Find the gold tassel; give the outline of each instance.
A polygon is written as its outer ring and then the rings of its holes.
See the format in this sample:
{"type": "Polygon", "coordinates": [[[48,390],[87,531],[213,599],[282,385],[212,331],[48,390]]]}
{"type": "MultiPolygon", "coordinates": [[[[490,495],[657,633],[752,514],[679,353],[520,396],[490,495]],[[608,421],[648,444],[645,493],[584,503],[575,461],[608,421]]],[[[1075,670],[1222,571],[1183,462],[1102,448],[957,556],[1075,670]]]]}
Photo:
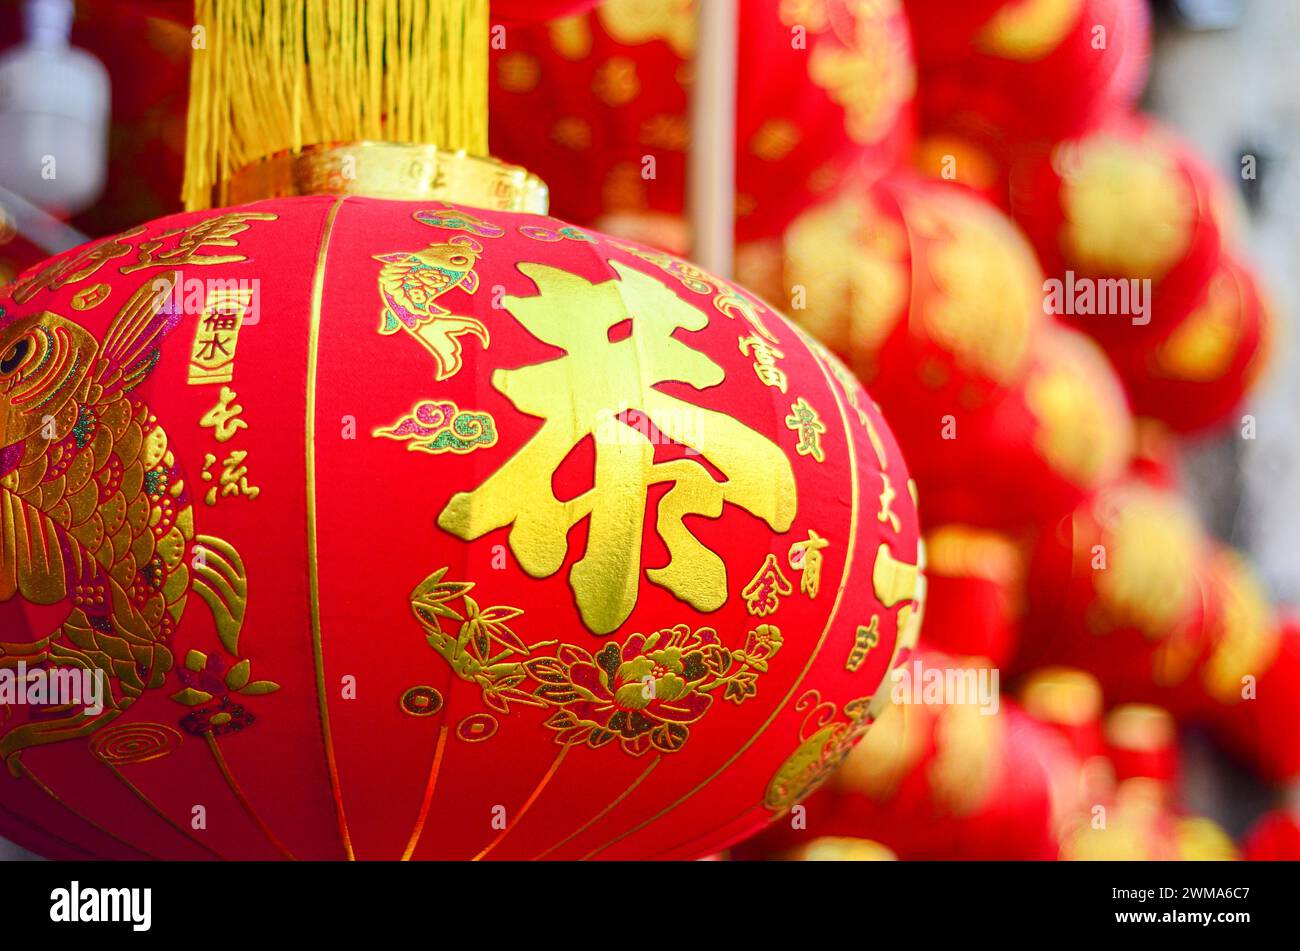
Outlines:
{"type": "Polygon", "coordinates": [[[266,157],[310,145],[370,141],[417,143],[484,156],[487,152],[488,0],[195,0],[196,47],[193,51],[183,200],[190,211],[225,203],[225,185],[237,170],[266,157]]]}

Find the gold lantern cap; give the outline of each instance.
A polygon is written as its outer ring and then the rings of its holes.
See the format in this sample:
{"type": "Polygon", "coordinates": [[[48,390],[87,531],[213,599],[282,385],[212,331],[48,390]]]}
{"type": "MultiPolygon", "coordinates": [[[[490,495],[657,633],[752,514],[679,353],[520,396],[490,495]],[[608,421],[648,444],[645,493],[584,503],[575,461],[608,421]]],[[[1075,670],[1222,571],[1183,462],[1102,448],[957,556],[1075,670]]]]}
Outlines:
{"type": "Polygon", "coordinates": [[[550,196],[545,182],[522,167],[506,164],[494,158],[418,144],[366,141],[351,143],[306,146],[296,151],[285,150],[237,170],[226,183],[226,199],[233,205],[261,199],[305,195],[342,195],[397,200],[439,200],[456,202],[493,210],[547,214],[550,196]]]}

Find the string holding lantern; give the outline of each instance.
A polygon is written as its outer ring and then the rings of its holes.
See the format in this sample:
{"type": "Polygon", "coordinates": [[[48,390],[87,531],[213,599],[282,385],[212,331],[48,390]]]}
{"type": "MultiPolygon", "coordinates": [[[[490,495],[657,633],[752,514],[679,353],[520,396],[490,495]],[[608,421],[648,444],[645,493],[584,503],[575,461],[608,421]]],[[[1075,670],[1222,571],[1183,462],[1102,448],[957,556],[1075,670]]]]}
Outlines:
{"type": "MultiPolygon", "coordinates": [[[[487,158],[482,101],[407,98],[419,57],[341,57],[330,88],[370,89],[349,112],[301,115],[303,133],[341,121],[352,135],[430,133],[439,147],[373,140],[341,145],[296,144],[271,103],[284,76],[240,73],[295,26],[305,86],[325,81],[323,50],[347,47],[332,23],[223,20],[201,3],[211,58],[196,58],[187,193],[195,208],[69,252],[23,274],[0,303],[0,372],[11,397],[0,405],[0,497],[23,544],[0,544],[0,607],[9,636],[1,663],[100,670],[110,691],[102,713],[17,709],[0,726],[2,832],[42,854],[64,857],[255,858],[684,858],[710,854],[763,825],[816,788],[877,715],[879,685],[915,642],[922,599],[915,489],[889,427],[845,368],[752,295],[681,260],[546,216],[544,184],[525,171],[487,158]],[[208,803],[208,833],[179,823],[192,801],[208,803]],[[511,810],[505,828],[492,825],[494,803],[511,810]],[[55,419],[57,441],[41,438],[44,416],[55,419]]],[[[372,40],[411,14],[467,57],[445,67],[462,84],[486,67],[487,7],[481,0],[395,3],[350,6],[372,40]]],[[[290,7],[263,3],[259,14],[275,19],[290,7]]]]}
{"type": "MultiPolygon", "coordinates": [[[[568,219],[638,237],[674,252],[685,248],[685,152],[688,145],[687,100],[695,43],[694,0],[606,0],[588,14],[513,33],[509,47],[493,57],[492,110],[502,120],[492,127],[494,152],[511,161],[527,161],[554,189],[557,213],[568,219]]],[[[837,0],[793,4],[771,0],[754,0],[739,5],[738,98],[736,105],[736,235],[741,241],[776,235],[806,204],[836,188],[849,172],[876,176],[894,164],[910,146],[915,78],[906,21],[897,0],[863,5],[837,0]]]]}

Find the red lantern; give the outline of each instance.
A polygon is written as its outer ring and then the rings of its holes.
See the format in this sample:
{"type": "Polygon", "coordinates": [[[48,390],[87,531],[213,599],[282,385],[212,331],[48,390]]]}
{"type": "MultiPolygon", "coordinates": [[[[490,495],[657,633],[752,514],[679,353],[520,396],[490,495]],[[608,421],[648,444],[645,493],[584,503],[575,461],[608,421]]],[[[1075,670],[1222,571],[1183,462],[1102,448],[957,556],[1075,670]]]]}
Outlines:
{"type": "Polygon", "coordinates": [[[847,761],[834,780],[835,808],[821,834],[861,836],[883,842],[903,859],[1040,860],[1056,858],[1051,783],[1042,749],[1046,734],[1019,709],[1010,705],[992,717],[973,704],[959,703],[937,708],[913,703],[890,709],[903,711],[903,731],[891,730],[882,719],[877,743],[847,761]]]}
{"type": "MultiPolygon", "coordinates": [[[[1082,131],[1108,115],[1131,109],[1146,81],[1150,51],[1150,24],[1145,2],[1135,0],[1007,0],[960,43],[966,30],[917,28],[914,34],[923,72],[921,103],[922,123],[927,135],[942,134],[968,137],[1005,158],[1007,144],[1065,137],[1082,131]]],[[[909,13],[926,3],[909,3],[909,13]]]]}
{"type": "Polygon", "coordinates": [[[1271,350],[1272,320],[1252,272],[1229,254],[1225,254],[1190,312],[1156,340],[1112,347],[1110,356],[1122,377],[1136,412],[1160,420],[1179,432],[1194,432],[1223,422],[1241,404],[1266,367],[1271,350]]]}
{"type": "Polygon", "coordinates": [[[1254,825],[1247,836],[1244,846],[1244,858],[1254,861],[1295,861],[1300,859],[1300,823],[1293,812],[1277,810],[1267,814],[1254,825]]]}
{"type": "MultiPolygon", "coordinates": [[[[780,822],[736,851],[740,858],[796,855],[827,839],[869,840],[883,845],[903,860],[968,859],[1051,859],[1056,857],[1048,747],[1056,740],[1018,708],[1007,704],[999,711],[988,711],[973,702],[946,702],[941,699],[896,702],[887,707],[866,740],[848,757],[830,785],[805,802],[800,825],[780,822]]],[[[921,660],[932,672],[946,669],[942,656],[926,653],[921,660]]]]}
{"type": "MultiPolygon", "coordinates": [[[[780,260],[741,257],[744,279],[790,303],[789,311],[804,328],[845,358],[893,422],[926,501],[922,513],[930,527],[956,521],[998,527],[1021,513],[1011,511],[1032,498],[1018,498],[998,487],[991,493],[970,488],[980,475],[969,466],[990,464],[980,446],[1002,404],[1028,377],[1048,321],[1042,307],[1042,278],[1032,250],[1008,218],[957,185],[912,178],[887,178],[866,192],[851,191],[800,216],[785,233],[780,260]]],[[[1039,382],[1050,398],[1035,398],[1015,422],[1022,432],[1071,422],[1061,416],[1061,395],[1077,411],[1116,423],[1120,442],[1127,423],[1112,411],[1124,403],[1114,383],[1080,403],[1075,397],[1093,375],[1106,382],[1110,375],[1093,355],[1058,360],[1039,382]]],[[[1098,443],[1091,447],[1109,470],[1110,456],[1098,443]]]]}
{"type": "Polygon", "coordinates": [[[1029,605],[1017,666],[1024,671],[1049,663],[1073,665],[1098,676],[1110,702],[1149,701],[1171,707],[1180,690],[1195,690],[1193,672],[1208,648],[1210,633],[1204,573],[1211,548],[1195,516],[1178,496],[1137,479],[1123,479],[1082,501],[1072,514],[1044,526],[1031,557],[1027,586],[1029,605]]]}
{"type": "Polygon", "coordinates": [[[1003,534],[962,525],[945,525],[925,533],[926,569],[926,604],[921,633],[922,647],[954,656],[981,658],[993,667],[1004,667],[1014,654],[1023,596],[1023,556],[1017,545],[1003,534]]]}
{"type": "Polygon", "coordinates": [[[1181,768],[1176,725],[1171,715],[1162,708],[1145,704],[1124,704],[1113,709],[1105,720],[1105,735],[1108,752],[1117,780],[1144,779],[1159,783],[1171,797],[1180,777],[1181,768]]]}
{"type": "MultiPolygon", "coordinates": [[[[6,669],[90,671],[108,691],[99,714],[42,701],[0,707],[2,833],[48,856],[184,858],[691,857],[710,853],[761,826],[816,786],[873,719],[876,688],[916,635],[918,523],[906,466],[882,418],[847,372],[751,295],[671,257],[537,215],[445,204],[319,195],[169,217],[59,257],[8,286],[0,326],[0,598],[6,669]],[[205,803],[207,829],[189,827],[193,804],[205,803]]],[[[517,172],[443,154],[449,179],[487,175],[495,200],[528,198],[517,172]]]]}
{"type": "Polygon", "coordinates": [[[491,0],[491,16],[508,21],[533,22],[577,15],[596,5],[599,0],[534,0],[491,0]]]}
{"type": "MultiPolygon", "coordinates": [[[[685,206],[685,153],[689,136],[687,102],[695,39],[693,0],[608,0],[585,16],[513,33],[506,49],[494,53],[492,68],[493,153],[533,168],[550,184],[557,213],[578,223],[617,226],[621,233],[657,234],[660,245],[675,249],[685,244],[680,218],[685,206]]],[[[906,23],[896,0],[866,4],[829,0],[807,4],[750,0],[740,5],[736,159],[736,230],[741,241],[775,235],[804,207],[837,185],[849,170],[879,175],[910,148],[911,101],[916,84],[906,23]]]]}
{"type": "Polygon", "coordinates": [[[904,0],[905,10],[912,29],[917,62],[924,69],[948,63],[967,54],[974,37],[983,25],[1005,4],[1007,0],[975,0],[957,5],[941,0],[904,0]]]}
{"type": "Polygon", "coordinates": [[[1153,121],[1133,117],[1117,118],[1081,136],[1056,144],[1048,154],[1027,153],[1011,171],[1011,201],[1014,214],[1035,244],[1048,275],[1060,281],[1052,300],[1054,311],[1095,337],[1128,345],[1153,340],[1189,313],[1219,264],[1221,244],[1235,229],[1235,215],[1228,193],[1188,146],[1153,121]]]}
{"type": "Polygon", "coordinates": [[[1070,510],[1085,494],[1122,474],[1130,459],[1134,439],[1132,421],[1122,387],[1106,357],[1088,337],[1056,325],[1040,337],[1027,376],[988,413],[976,415],[965,430],[936,444],[941,462],[932,470],[917,470],[926,496],[926,524],[932,519],[955,520],[997,527],[1022,527],[1070,510]]]}
{"type": "Polygon", "coordinates": [[[1294,730],[1300,698],[1300,630],[1292,617],[1277,624],[1261,586],[1244,561],[1228,549],[1219,553],[1212,575],[1216,650],[1203,665],[1202,678],[1205,694],[1196,713],[1231,752],[1267,781],[1281,784],[1294,782],[1300,775],[1300,739],[1294,730]]]}

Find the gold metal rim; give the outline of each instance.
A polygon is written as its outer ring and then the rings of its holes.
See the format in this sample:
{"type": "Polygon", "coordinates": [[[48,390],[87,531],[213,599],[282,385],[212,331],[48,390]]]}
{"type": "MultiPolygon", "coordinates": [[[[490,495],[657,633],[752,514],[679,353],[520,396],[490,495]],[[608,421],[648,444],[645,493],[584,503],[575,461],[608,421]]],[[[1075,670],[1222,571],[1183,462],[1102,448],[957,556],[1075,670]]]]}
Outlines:
{"type": "Polygon", "coordinates": [[[441,200],[492,210],[546,214],[549,209],[549,190],[542,180],[522,167],[509,165],[494,158],[444,150],[430,145],[366,141],[353,143],[308,146],[298,151],[279,153],[240,169],[222,185],[221,205],[236,205],[269,198],[309,195],[357,196],[394,200],[441,200]]]}

